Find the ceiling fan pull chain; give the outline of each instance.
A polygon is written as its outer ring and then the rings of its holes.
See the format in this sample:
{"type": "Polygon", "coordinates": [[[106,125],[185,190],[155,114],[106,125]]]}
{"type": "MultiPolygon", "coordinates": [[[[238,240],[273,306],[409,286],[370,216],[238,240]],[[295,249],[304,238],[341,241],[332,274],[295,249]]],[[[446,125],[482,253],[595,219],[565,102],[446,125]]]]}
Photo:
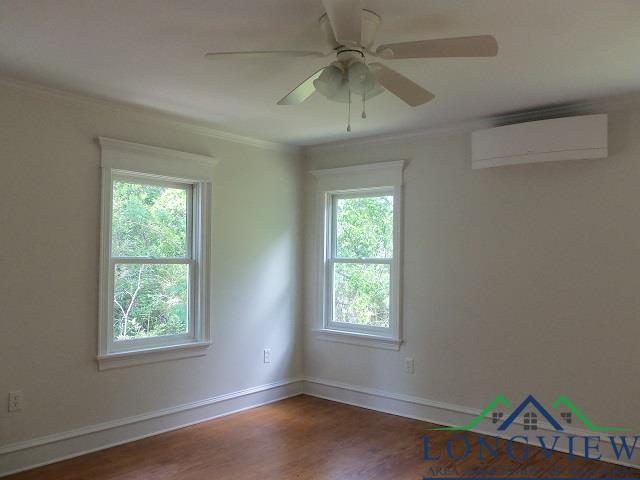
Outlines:
{"type": "Polygon", "coordinates": [[[350,116],[351,112],[351,89],[349,89],[348,94],[348,117],[347,132],[351,132],[350,116]]]}
{"type": "Polygon", "coordinates": [[[366,119],[367,118],[365,106],[366,96],[366,89],[362,94],[362,113],[361,117],[362,119],[366,119]]]}

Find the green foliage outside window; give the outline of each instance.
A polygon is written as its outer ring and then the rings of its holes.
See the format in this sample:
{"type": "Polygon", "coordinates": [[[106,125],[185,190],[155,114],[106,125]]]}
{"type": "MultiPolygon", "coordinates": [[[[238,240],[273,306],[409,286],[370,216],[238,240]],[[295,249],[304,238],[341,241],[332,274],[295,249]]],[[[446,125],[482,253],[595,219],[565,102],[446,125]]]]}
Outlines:
{"type": "MultiPolygon", "coordinates": [[[[393,257],[393,196],[373,196],[371,197],[341,198],[336,199],[336,258],[379,259],[389,259],[393,257]]],[[[386,263],[358,263],[336,262],[334,266],[334,305],[333,320],[336,322],[388,328],[390,311],[390,265],[386,263]]]]}
{"type": "MultiPolygon", "coordinates": [[[[113,320],[113,334],[115,341],[185,333],[187,331],[189,268],[187,264],[163,264],[121,263],[115,265],[113,320]]],[[[112,255],[118,257],[184,258],[187,253],[187,190],[181,188],[115,181],[113,192],[112,255]]],[[[393,255],[393,196],[374,196],[355,198],[340,198],[336,200],[336,253],[339,258],[365,258],[390,259],[393,255]]],[[[336,263],[334,271],[334,321],[371,326],[389,327],[390,267],[388,263],[336,263]]]]}
{"type": "MultiPolygon", "coordinates": [[[[188,284],[189,266],[185,264],[163,264],[121,263],[115,265],[114,280],[113,331],[114,340],[120,340],[186,333],[188,314],[188,284]]],[[[187,251],[187,200],[188,190],[164,186],[115,181],[113,189],[112,256],[119,257],[185,258],[187,251]]]]}
{"type": "Polygon", "coordinates": [[[336,201],[336,256],[344,258],[391,258],[393,253],[393,196],[375,196],[373,197],[339,198],[336,201]]]}

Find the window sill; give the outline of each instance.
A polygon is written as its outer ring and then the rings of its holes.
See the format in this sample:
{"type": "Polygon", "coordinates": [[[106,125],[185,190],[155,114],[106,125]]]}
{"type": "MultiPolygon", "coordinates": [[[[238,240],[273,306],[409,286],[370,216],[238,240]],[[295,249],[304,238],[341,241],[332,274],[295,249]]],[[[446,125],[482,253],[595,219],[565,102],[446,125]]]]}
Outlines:
{"type": "Polygon", "coordinates": [[[353,332],[330,329],[314,329],[313,332],[315,337],[320,340],[341,343],[398,351],[402,343],[402,340],[394,338],[376,335],[353,332]]]}
{"type": "Polygon", "coordinates": [[[105,370],[159,362],[201,356],[206,354],[206,350],[212,342],[204,341],[150,348],[132,351],[110,353],[96,356],[99,371],[105,370]]]}

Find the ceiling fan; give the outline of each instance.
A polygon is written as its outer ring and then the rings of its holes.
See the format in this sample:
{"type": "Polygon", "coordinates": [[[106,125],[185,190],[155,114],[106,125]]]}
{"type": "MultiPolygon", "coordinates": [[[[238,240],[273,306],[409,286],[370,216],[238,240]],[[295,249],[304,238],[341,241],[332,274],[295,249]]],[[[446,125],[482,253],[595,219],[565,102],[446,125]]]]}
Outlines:
{"type": "Polygon", "coordinates": [[[326,12],[319,19],[320,25],[331,48],[329,52],[287,50],[215,52],[207,53],[206,57],[211,59],[239,57],[244,58],[259,57],[320,58],[335,54],[338,59],[316,71],[278,101],[278,105],[299,105],[317,91],[328,99],[349,104],[349,117],[352,94],[361,97],[363,107],[362,118],[366,118],[364,107],[365,101],[378,95],[387,90],[412,107],[421,105],[433,99],[433,94],[403,75],[379,62],[367,63],[367,57],[379,58],[383,60],[455,57],[495,57],[499,49],[496,39],[490,35],[482,35],[424,40],[380,45],[373,49],[375,37],[382,18],[374,12],[363,8],[362,0],[321,0],[326,12]]]}

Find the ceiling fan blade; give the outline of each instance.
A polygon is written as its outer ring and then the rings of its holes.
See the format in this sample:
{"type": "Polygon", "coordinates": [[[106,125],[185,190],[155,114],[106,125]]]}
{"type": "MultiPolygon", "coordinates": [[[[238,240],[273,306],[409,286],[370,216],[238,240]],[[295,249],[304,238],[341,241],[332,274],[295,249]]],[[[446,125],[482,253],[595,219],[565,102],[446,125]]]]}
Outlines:
{"type": "Polygon", "coordinates": [[[308,51],[282,50],[274,50],[272,51],[244,51],[222,52],[214,52],[206,53],[205,57],[209,59],[232,58],[247,58],[249,59],[254,57],[273,58],[281,57],[284,58],[289,58],[312,57],[318,58],[327,56],[324,52],[308,51]]]}
{"type": "Polygon", "coordinates": [[[361,42],[362,16],[362,0],[321,0],[326,12],[336,40],[339,44],[348,46],[357,45],[361,42]]]}
{"type": "Polygon", "coordinates": [[[455,57],[493,57],[497,55],[498,49],[498,44],[495,38],[490,35],[475,36],[435,39],[419,41],[388,44],[379,46],[376,50],[376,54],[384,59],[430,58],[455,57]]]}
{"type": "Polygon", "coordinates": [[[284,97],[277,102],[278,105],[296,105],[301,103],[316,91],[315,87],[313,83],[315,79],[317,79],[326,67],[323,67],[302,82],[284,97]]]}
{"type": "Polygon", "coordinates": [[[380,84],[386,89],[398,97],[410,106],[419,106],[431,100],[435,97],[433,94],[399,73],[379,63],[371,63],[369,66],[373,75],[380,84]]]}

